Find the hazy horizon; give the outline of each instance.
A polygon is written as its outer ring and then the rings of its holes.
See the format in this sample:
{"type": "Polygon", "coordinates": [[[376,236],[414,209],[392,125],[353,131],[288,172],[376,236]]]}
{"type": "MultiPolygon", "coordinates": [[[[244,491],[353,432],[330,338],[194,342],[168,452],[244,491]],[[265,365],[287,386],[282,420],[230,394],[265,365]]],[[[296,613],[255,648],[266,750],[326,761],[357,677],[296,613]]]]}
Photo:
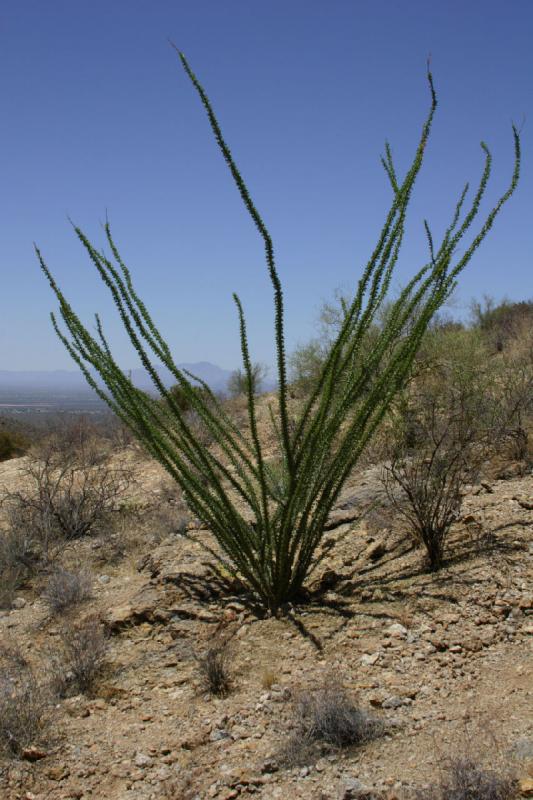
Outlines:
{"type": "Polygon", "coordinates": [[[507,186],[513,163],[511,120],[522,128],[524,157],[521,184],[459,282],[455,313],[464,317],[470,298],[529,299],[533,232],[530,217],[533,196],[531,114],[533,4],[521,0],[509,6],[493,0],[431,4],[416,0],[407,5],[385,0],[337,0],[328,4],[313,0],[260,4],[199,0],[194,4],[95,1],[87,5],[58,0],[45,4],[32,0],[5,0],[0,28],[4,152],[0,262],[3,277],[0,328],[0,370],[77,370],[51,328],[48,314],[57,304],[39,269],[32,248],[34,239],[69,300],[85,322],[99,311],[118,362],[132,369],[138,365],[112,303],[68,223],[68,214],[100,248],[105,243],[100,224],[108,211],[116,239],[137,286],[179,363],[206,361],[232,369],[240,364],[238,323],[231,293],[239,292],[247,315],[252,360],[274,364],[272,295],[261,244],[216,147],[203,109],[166,39],[170,37],[183,49],[211,98],[230,147],[274,239],[286,303],[286,336],[288,351],[313,335],[317,309],[336,287],[353,288],[379,232],[389,200],[389,186],[379,162],[385,139],[389,139],[400,171],[409,163],[429,103],[424,64],[430,53],[440,103],[425,163],[413,200],[405,244],[394,285],[399,287],[427,258],[422,219],[427,216],[437,237],[446,227],[465,180],[475,187],[483,164],[479,141],[486,140],[493,154],[493,175],[483,210],[487,210],[507,186]]]}

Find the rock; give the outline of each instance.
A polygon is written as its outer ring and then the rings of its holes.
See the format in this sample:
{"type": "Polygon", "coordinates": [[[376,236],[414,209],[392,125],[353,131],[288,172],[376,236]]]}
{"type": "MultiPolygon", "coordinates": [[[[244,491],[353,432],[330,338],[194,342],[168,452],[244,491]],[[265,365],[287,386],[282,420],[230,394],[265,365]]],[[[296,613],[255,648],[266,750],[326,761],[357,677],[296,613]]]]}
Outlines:
{"type": "Polygon", "coordinates": [[[510,480],[517,477],[521,477],[523,475],[525,466],[523,462],[513,462],[500,471],[495,477],[499,480],[510,480]]]}
{"type": "Polygon", "coordinates": [[[63,701],[63,708],[67,714],[72,717],[84,718],[90,716],[90,710],[87,704],[86,698],[82,695],[77,695],[63,701]]]}
{"type": "Polygon", "coordinates": [[[27,604],[27,601],[22,597],[17,597],[13,600],[12,604],[12,608],[16,610],[20,610],[24,608],[27,604]]]}
{"type": "Polygon", "coordinates": [[[377,561],[385,555],[386,551],[386,547],[384,541],[377,541],[370,544],[366,549],[364,553],[365,558],[371,561],[377,561]]]}
{"type": "Polygon", "coordinates": [[[56,781],[60,781],[69,776],[70,772],[69,768],[65,765],[59,765],[51,766],[47,771],[47,776],[52,780],[56,781]]]}
{"type": "Polygon", "coordinates": [[[221,729],[215,729],[210,733],[209,737],[210,741],[219,741],[224,739],[229,738],[229,734],[227,730],[221,729]]]}
{"type": "Polygon", "coordinates": [[[138,752],[135,757],[134,762],[136,766],[140,768],[144,768],[149,767],[153,765],[153,758],[142,753],[138,752]]]}
{"type": "Polygon", "coordinates": [[[107,625],[111,631],[118,631],[122,629],[132,622],[133,614],[133,610],[131,606],[127,605],[125,606],[120,606],[113,609],[109,612],[106,618],[107,625]]]}
{"type": "Polygon", "coordinates": [[[399,623],[394,623],[386,629],[385,633],[390,636],[397,638],[406,638],[408,633],[407,628],[399,623]]]}
{"type": "Polygon", "coordinates": [[[429,641],[431,644],[437,651],[442,652],[448,649],[448,643],[444,639],[437,635],[429,637],[429,641]]]}
{"type": "Polygon", "coordinates": [[[375,665],[379,658],[378,652],[373,654],[364,654],[361,658],[361,663],[366,666],[370,666],[375,665]]]}
{"type": "Polygon", "coordinates": [[[279,766],[274,758],[267,758],[263,763],[261,770],[262,774],[268,774],[276,772],[279,770],[279,766]]]}
{"type": "Polygon", "coordinates": [[[473,636],[466,639],[463,644],[464,649],[469,652],[480,652],[483,648],[483,644],[480,638],[475,636],[473,636]]]}
{"type": "Polygon", "coordinates": [[[98,577],[98,582],[101,584],[106,584],[110,583],[110,576],[103,574],[98,577]]]}
{"type": "Polygon", "coordinates": [[[318,587],[319,591],[323,592],[334,588],[343,578],[343,576],[332,569],[326,569],[322,575],[319,581],[318,587]]]}
{"type": "Polygon", "coordinates": [[[363,784],[358,780],[354,778],[346,778],[343,782],[338,795],[338,800],[369,800],[375,797],[375,793],[368,787],[363,784]]]}
{"type": "Polygon", "coordinates": [[[386,709],[395,709],[407,704],[411,702],[408,698],[402,698],[398,696],[388,696],[382,703],[382,707],[386,709]]]}
{"type": "Polygon", "coordinates": [[[533,778],[528,776],[519,779],[519,792],[521,796],[526,797],[533,797],[533,778]]]}
{"type": "Polygon", "coordinates": [[[516,500],[521,507],[527,510],[533,510],[533,502],[532,502],[517,498],[512,498],[516,500]]]}
{"type": "Polygon", "coordinates": [[[22,758],[28,761],[34,762],[40,760],[44,758],[48,755],[46,751],[35,746],[31,746],[22,750],[22,758]]]}

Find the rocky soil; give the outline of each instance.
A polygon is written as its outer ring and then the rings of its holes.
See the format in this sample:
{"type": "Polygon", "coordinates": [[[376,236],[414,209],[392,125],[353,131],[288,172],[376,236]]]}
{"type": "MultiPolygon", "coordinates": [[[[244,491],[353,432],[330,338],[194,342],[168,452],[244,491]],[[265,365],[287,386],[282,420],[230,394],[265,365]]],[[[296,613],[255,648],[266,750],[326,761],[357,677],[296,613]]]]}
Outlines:
{"type": "MultiPolygon", "coordinates": [[[[284,619],[262,618],[237,589],[232,593],[212,579],[205,551],[180,533],[173,519],[179,514],[156,466],[139,461],[142,489],[154,512],[145,519],[142,537],[134,528],[122,533],[120,553],[110,560],[106,537],[80,542],[69,556],[91,568],[95,576],[93,599],[72,613],[78,618],[97,611],[104,619],[110,636],[106,667],[93,693],[57,701],[50,730],[22,759],[0,760],[0,797],[4,800],[61,800],[74,797],[96,800],[140,800],[247,797],[346,800],[371,796],[402,797],[436,779],[444,758],[464,751],[517,772],[523,794],[533,791],[532,636],[533,475],[500,474],[467,491],[460,521],[455,525],[447,564],[437,575],[424,572],[423,553],[412,547],[385,502],[360,521],[358,507],[380,493],[375,467],[352,477],[331,520],[326,543],[337,542],[315,577],[308,605],[292,609],[284,619]],[[324,750],[308,762],[286,767],[282,757],[295,728],[295,708],[302,691],[342,685],[362,708],[384,721],[383,735],[358,747],[324,750]],[[228,641],[231,690],[224,698],[205,693],[197,659],[214,641],[228,641]]],[[[46,654],[55,648],[60,622],[50,617],[35,587],[22,590],[11,611],[0,612],[0,642],[17,644],[28,659],[46,671],[46,654]]],[[[7,484],[17,480],[17,460],[0,466],[0,480],[7,484]]],[[[194,519],[188,525],[199,541],[209,541],[209,532],[196,528],[194,519]]]]}

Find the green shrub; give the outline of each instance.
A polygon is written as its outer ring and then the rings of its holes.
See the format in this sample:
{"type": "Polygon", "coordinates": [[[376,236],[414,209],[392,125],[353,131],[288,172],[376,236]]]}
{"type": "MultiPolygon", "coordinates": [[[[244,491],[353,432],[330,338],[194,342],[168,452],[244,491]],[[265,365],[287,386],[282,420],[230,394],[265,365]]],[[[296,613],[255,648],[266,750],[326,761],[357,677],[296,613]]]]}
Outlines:
{"type": "Polygon", "coordinates": [[[319,549],[330,512],[359,457],[406,380],[416,353],[431,320],[449,297],[462,270],[489,231],[499,211],[515,189],[519,177],[520,147],[519,134],[514,128],[515,166],[510,185],[493,207],[470,242],[463,241],[477,217],[491,171],[491,155],[482,142],[485,160],[482,176],[469,208],[464,211],[468,186],[464,189],[440,244],[436,243],[426,222],[429,258],[391,305],[385,324],[379,330],[371,348],[364,347],[386,300],[403,239],[409,202],[423,160],[437,103],[431,73],[427,73],[432,102],[411,164],[402,178],[397,172],[388,143],[382,161],[391,190],[391,203],[376,245],[345,311],[313,391],[295,418],[289,408],[283,293],[276,266],[272,239],[228,148],[207,95],[181,53],[180,60],[205,109],[216,140],[246,208],[262,240],[274,297],[274,333],[277,356],[278,399],[270,411],[285,480],[272,491],[259,429],[245,317],[240,299],[234,294],[239,319],[243,368],[247,378],[248,433],[244,434],[231,420],[222,405],[203,384],[209,401],[199,394],[187,375],[178,368],[142,300],[136,294],[129,271],[122,260],[107,223],[105,230],[111,257],[94,247],[79,227],[74,230],[110,292],[128,334],[158,393],[168,402],[163,404],[135,388],[115,362],[98,317],[95,337],[84,326],[57,285],[38,248],[39,263],[59,301],[61,316],[71,338],[67,338],[52,315],[56,332],[90,384],[132,430],[181,487],[190,509],[212,532],[220,548],[210,552],[255,593],[265,608],[275,613],[288,602],[301,598],[303,584],[319,563],[319,549]],[[218,446],[208,450],[159,378],[155,364],[164,364],[189,399],[192,407],[218,446]],[[93,369],[102,377],[105,388],[95,382],[93,369]]]}
{"type": "MultiPolygon", "coordinates": [[[[188,393],[178,384],[174,384],[168,391],[178,409],[182,413],[193,411],[194,408],[188,393]]],[[[205,401],[209,401],[209,393],[203,386],[193,386],[192,389],[195,392],[205,401]]],[[[167,402],[165,398],[163,398],[163,402],[167,402]]]]}
{"type": "Polygon", "coordinates": [[[251,384],[250,389],[253,396],[257,395],[261,392],[263,383],[266,377],[268,370],[266,366],[259,363],[253,363],[251,367],[249,375],[246,370],[237,369],[231,374],[228,380],[228,391],[231,397],[247,396],[249,389],[248,382],[250,378],[251,384]]]}
{"type": "Polygon", "coordinates": [[[29,447],[29,441],[22,435],[18,433],[6,430],[0,430],[0,462],[23,455],[29,447]]]}
{"type": "Polygon", "coordinates": [[[406,391],[400,394],[395,404],[392,423],[388,431],[388,462],[383,475],[386,492],[393,505],[408,524],[408,532],[426,548],[430,569],[437,570],[442,564],[447,536],[460,511],[465,485],[474,482],[493,436],[497,415],[491,392],[495,377],[495,368],[477,331],[445,327],[428,333],[418,354],[414,370],[415,376],[406,391]]]}
{"type": "Polygon", "coordinates": [[[530,330],[533,326],[533,300],[514,302],[504,300],[498,304],[491,298],[486,296],[483,302],[473,302],[471,308],[474,325],[482,332],[485,338],[492,348],[499,352],[507,348],[511,342],[519,337],[524,327],[528,326],[530,330]]]}

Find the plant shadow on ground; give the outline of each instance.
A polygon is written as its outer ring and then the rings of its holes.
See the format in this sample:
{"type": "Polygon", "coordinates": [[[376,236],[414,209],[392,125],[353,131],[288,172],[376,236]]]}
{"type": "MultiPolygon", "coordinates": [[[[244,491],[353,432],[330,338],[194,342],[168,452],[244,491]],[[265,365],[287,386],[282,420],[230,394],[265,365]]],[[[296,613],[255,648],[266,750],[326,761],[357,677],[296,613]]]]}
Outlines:
{"type": "MultiPolygon", "coordinates": [[[[348,572],[338,573],[330,569],[326,580],[319,579],[292,604],[283,608],[281,615],[320,652],[323,648],[322,642],[303,620],[302,614],[324,614],[338,617],[345,620],[369,618],[387,620],[397,617],[396,604],[415,599],[422,605],[425,601],[440,601],[454,606],[457,602],[456,591],[476,585],[485,578],[472,571],[472,562],[481,556],[483,560],[482,569],[491,557],[496,556],[500,559],[523,550],[522,543],[503,538],[497,533],[517,526],[526,528],[530,524],[528,520],[519,519],[495,527],[482,536],[453,537],[442,569],[437,572],[429,572],[425,562],[423,548],[417,546],[407,534],[399,535],[388,546],[386,555],[376,562],[362,566],[357,564],[348,572]]],[[[270,616],[245,586],[236,579],[222,574],[211,562],[202,563],[205,573],[182,572],[165,578],[165,582],[174,584],[187,599],[195,602],[224,604],[238,602],[257,622],[270,616]]],[[[363,547],[355,558],[357,562],[364,551],[363,547]]]]}

